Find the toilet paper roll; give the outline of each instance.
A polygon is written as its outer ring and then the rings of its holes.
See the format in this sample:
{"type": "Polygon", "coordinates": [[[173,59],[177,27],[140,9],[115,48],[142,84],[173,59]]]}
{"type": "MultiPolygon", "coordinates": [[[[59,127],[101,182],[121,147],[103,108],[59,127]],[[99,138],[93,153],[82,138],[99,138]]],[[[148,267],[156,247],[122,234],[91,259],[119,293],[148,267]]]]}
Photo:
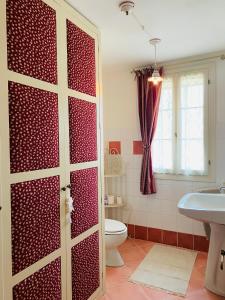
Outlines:
{"type": "Polygon", "coordinates": [[[123,201],[122,202],[122,197],[121,196],[117,196],[117,203],[118,205],[122,205],[123,201]]]}
{"type": "Polygon", "coordinates": [[[114,204],[114,196],[112,195],[108,195],[108,204],[110,205],[114,204]]]}

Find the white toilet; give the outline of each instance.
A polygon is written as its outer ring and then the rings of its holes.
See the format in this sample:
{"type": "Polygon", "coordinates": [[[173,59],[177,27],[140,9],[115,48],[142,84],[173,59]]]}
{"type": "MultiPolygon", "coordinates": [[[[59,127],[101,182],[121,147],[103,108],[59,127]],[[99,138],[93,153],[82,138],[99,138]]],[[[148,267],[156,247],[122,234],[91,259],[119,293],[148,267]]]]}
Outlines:
{"type": "Polygon", "coordinates": [[[123,259],[122,258],[117,248],[120,245],[126,240],[127,236],[127,229],[126,225],[119,221],[114,220],[110,219],[105,219],[105,233],[106,253],[106,265],[109,266],[118,267],[124,265],[123,259]]]}

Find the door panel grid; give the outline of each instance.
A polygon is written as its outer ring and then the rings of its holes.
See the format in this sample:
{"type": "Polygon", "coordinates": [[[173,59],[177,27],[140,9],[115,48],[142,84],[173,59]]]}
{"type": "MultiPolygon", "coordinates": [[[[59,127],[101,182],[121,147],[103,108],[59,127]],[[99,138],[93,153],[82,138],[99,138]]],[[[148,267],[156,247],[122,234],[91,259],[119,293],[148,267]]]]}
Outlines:
{"type": "Polygon", "coordinates": [[[59,166],[59,145],[58,102],[58,98],[57,94],[12,82],[9,82],[9,110],[10,132],[10,155],[11,171],[12,173],[57,167],[59,166]]]}
{"type": "MultiPolygon", "coordinates": [[[[73,89],[82,94],[82,98],[78,97],[68,97],[69,136],[70,142],[68,151],[70,162],[70,167],[78,164],[83,168],[70,173],[71,194],[73,199],[74,211],[72,214],[71,235],[68,239],[79,241],[81,235],[85,236],[87,232],[96,226],[99,222],[99,203],[101,206],[101,201],[99,193],[99,175],[98,170],[100,160],[98,160],[99,148],[99,138],[97,125],[99,121],[98,108],[98,98],[95,103],[89,102],[88,95],[95,96],[96,92],[96,70],[95,65],[96,51],[94,39],[67,19],[67,32],[68,88],[73,89]],[[91,161],[96,161],[98,168],[92,168],[88,166],[91,161]],[[84,54],[89,52],[88,59],[84,60],[84,54]],[[75,75],[82,71],[82,76],[75,77],[75,75]],[[91,61],[94,60],[94,65],[91,61]]],[[[99,257],[100,253],[99,244],[99,233],[95,232],[83,239],[72,247],[70,253],[71,257],[72,291],[72,299],[88,300],[91,295],[97,290],[100,285],[100,273],[101,271],[99,257]],[[91,249],[95,249],[93,255],[91,249]]]]}
{"type": "Polygon", "coordinates": [[[99,262],[99,234],[100,233],[96,232],[91,235],[76,245],[72,249],[72,281],[73,285],[72,286],[72,300],[87,300],[96,290],[100,285],[99,262]]]}
{"type": "Polygon", "coordinates": [[[69,97],[69,116],[70,148],[70,160],[71,164],[97,160],[97,115],[96,104],[85,101],[71,97],[69,97]]]}
{"type": "Polygon", "coordinates": [[[47,265],[43,268],[36,272],[32,275],[16,285],[13,289],[13,300],[30,300],[37,299],[41,300],[48,299],[61,300],[61,262],[60,258],[59,258],[47,265]]]}
{"type": "Polygon", "coordinates": [[[12,258],[13,274],[16,274],[40,259],[54,251],[60,248],[60,187],[59,176],[52,177],[15,184],[11,186],[11,207],[12,229],[12,258]]]}
{"type": "Polygon", "coordinates": [[[7,0],[7,16],[8,20],[7,25],[8,59],[8,66],[9,70],[36,78],[45,81],[55,84],[57,84],[57,60],[56,37],[56,14],[54,9],[41,0],[16,0],[18,1],[11,0],[7,0]]]}
{"type": "Polygon", "coordinates": [[[92,96],[96,96],[96,74],[95,51],[95,40],[77,26],[74,23],[67,19],[67,44],[68,66],[68,87],[75,90],[92,96]]]}
{"type": "Polygon", "coordinates": [[[3,300],[19,300],[38,299],[43,300],[76,299],[85,300],[100,293],[102,288],[102,222],[101,183],[102,169],[100,156],[101,146],[99,130],[100,115],[99,113],[100,93],[99,83],[98,32],[95,27],[66,4],[56,0],[3,0],[1,4],[0,33],[8,43],[3,50],[3,55],[0,59],[0,67],[4,71],[0,78],[5,87],[0,91],[0,95],[4,100],[0,114],[0,141],[9,140],[1,149],[1,164],[4,170],[1,174],[1,195],[4,199],[0,199],[5,215],[0,215],[0,221],[7,227],[3,231],[3,253],[0,247],[0,260],[4,261],[5,270],[3,286],[3,300]],[[72,226],[66,222],[65,200],[67,194],[60,189],[71,183],[76,211],[74,213],[72,226]],[[70,144],[73,148],[71,164],[69,150],[70,144]],[[83,223],[77,221],[82,219],[82,213],[87,216],[83,223]],[[7,29],[5,25],[6,20],[4,15],[7,11],[7,29]]]}
{"type": "Polygon", "coordinates": [[[71,232],[71,238],[74,238],[98,223],[99,222],[98,217],[98,168],[91,168],[89,169],[80,170],[71,172],[71,193],[73,200],[74,210],[71,216],[72,217],[71,232]]]}

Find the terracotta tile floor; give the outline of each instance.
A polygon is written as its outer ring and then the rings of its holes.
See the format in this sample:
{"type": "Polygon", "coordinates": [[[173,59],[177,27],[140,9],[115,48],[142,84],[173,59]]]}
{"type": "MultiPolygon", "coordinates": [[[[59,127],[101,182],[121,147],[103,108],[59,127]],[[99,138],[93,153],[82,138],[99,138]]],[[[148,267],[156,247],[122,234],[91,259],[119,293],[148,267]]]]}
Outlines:
{"type": "Polygon", "coordinates": [[[130,276],[143,259],[153,245],[155,244],[149,241],[128,239],[120,248],[121,254],[125,262],[124,267],[116,268],[107,267],[106,274],[106,294],[99,300],[171,300],[185,300],[183,299],[191,300],[225,300],[225,298],[211,293],[204,288],[204,274],[206,266],[207,254],[202,252],[198,253],[197,257],[190,281],[189,287],[185,298],[172,295],[160,290],[149,288],[136,284],[128,282],[130,276]]]}

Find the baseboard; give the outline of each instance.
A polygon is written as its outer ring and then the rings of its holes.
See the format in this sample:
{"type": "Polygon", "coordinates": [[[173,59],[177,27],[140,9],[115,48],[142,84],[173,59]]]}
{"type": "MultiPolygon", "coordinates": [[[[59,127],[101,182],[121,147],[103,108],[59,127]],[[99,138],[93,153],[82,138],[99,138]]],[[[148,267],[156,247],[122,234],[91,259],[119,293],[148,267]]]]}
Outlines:
{"type": "Polygon", "coordinates": [[[155,228],[146,227],[133,224],[127,224],[128,230],[128,236],[132,238],[145,240],[180,247],[199,251],[208,252],[209,246],[209,240],[204,236],[195,235],[179,232],[171,231],[155,228]]]}

